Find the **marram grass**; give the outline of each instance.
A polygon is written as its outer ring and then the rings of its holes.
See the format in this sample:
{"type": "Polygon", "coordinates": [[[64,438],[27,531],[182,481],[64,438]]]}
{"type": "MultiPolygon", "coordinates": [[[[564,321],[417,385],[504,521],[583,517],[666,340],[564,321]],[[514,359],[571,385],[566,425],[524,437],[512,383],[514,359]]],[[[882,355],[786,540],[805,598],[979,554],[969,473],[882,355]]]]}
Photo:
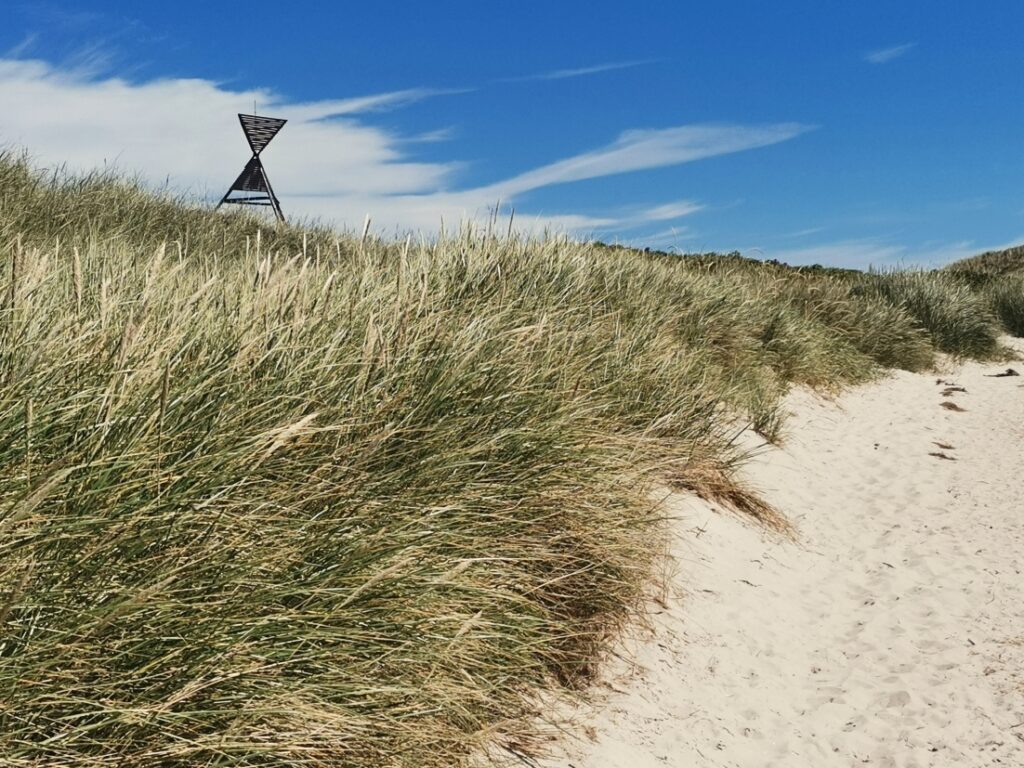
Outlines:
{"type": "Polygon", "coordinates": [[[537,694],[584,684],[607,639],[635,609],[663,541],[662,514],[650,491],[665,482],[709,495],[777,524],[778,519],[731,479],[738,455],[729,438],[743,419],[777,440],[782,426],[778,399],[793,382],[831,388],[872,377],[882,366],[927,367],[934,343],[905,307],[832,278],[736,264],[708,270],[698,261],[616,252],[563,239],[506,239],[468,231],[436,241],[390,243],[298,227],[277,229],[246,216],[217,216],[110,178],[41,177],[19,159],[0,159],[0,621],[0,764],[12,766],[453,766],[527,734],[537,694]]]}
{"type": "Polygon", "coordinates": [[[987,302],[992,313],[1006,332],[1019,337],[1024,335],[1024,246],[1016,246],[1002,251],[986,253],[954,263],[943,270],[944,274],[970,287],[987,302]]]}
{"type": "Polygon", "coordinates": [[[1000,329],[986,298],[968,285],[943,271],[908,270],[874,273],[864,276],[858,287],[869,295],[875,295],[907,311],[930,335],[937,349],[960,357],[991,358],[1004,354],[998,340],[1000,329]]]}

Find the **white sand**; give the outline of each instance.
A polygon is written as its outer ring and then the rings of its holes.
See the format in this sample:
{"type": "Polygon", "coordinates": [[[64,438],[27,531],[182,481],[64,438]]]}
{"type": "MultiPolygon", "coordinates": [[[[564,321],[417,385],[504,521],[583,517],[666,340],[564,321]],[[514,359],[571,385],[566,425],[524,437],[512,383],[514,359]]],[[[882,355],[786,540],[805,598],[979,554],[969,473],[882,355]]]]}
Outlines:
{"type": "Polygon", "coordinates": [[[881,382],[851,391],[832,403],[801,392],[792,395],[788,437],[782,449],[769,448],[748,466],[747,476],[798,528],[798,544],[775,539],[736,517],[690,497],[675,497],[678,566],[664,608],[652,604],[652,628],[624,646],[636,663],[610,663],[593,706],[576,713],[580,729],[556,748],[564,754],[537,762],[546,768],[639,768],[677,766],[1024,766],[1024,377],[986,378],[1007,364],[969,364],[940,375],[897,374],[881,382]],[[968,389],[944,398],[937,377],[968,389]],[[941,409],[944,399],[958,403],[965,412],[941,409]],[[955,462],[928,455],[941,450],[955,462]]]}

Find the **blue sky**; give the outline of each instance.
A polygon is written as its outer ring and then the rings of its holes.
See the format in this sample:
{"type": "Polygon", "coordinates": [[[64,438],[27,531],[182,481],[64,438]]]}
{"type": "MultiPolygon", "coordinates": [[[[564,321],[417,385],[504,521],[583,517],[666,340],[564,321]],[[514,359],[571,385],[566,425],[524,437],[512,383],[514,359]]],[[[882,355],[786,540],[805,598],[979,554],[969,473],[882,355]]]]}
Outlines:
{"type": "Polygon", "coordinates": [[[0,144],[26,146],[45,167],[64,162],[74,170],[109,165],[215,199],[243,166],[247,152],[234,113],[257,110],[291,120],[264,158],[287,213],[320,217],[357,230],[369,213],[377,232],[434,231],[464,218],[483,219],[499,200],[524,229],[551,227],[605,240],[681,251],[738,249],[757,257],[856,266],[939,262],[1024,241],[1024,6],[1017,1],[805,2],[517,2],[246,2],[5,1],[0,9],[0,144]]]}

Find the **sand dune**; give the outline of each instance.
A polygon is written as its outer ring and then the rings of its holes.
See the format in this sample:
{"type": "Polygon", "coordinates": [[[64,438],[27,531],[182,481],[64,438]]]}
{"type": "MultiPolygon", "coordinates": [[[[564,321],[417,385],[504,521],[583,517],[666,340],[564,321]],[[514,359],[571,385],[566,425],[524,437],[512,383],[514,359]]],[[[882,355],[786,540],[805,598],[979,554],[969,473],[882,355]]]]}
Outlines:
{"type": "Polygon", "coordinates": [[[1007,365],[972,363],[929,376],[900,373],[829,402],[801,391],[790,396],[789,436],[782,448],[768,448],[747,467],[748,480],[795,523],[798,543],[775,538],[696,499],[679,495],[669,501],[677,517],[676,570],[663,607],[652,603],[652,627],[626,643],[624,660],[610,664],[593,705],[576,713],[580,729],[558,747],[563,753],[538,762],[545,767],[593,768],[667,766],[1024,766],[1024,377],[992,377],[1007,365]]]}

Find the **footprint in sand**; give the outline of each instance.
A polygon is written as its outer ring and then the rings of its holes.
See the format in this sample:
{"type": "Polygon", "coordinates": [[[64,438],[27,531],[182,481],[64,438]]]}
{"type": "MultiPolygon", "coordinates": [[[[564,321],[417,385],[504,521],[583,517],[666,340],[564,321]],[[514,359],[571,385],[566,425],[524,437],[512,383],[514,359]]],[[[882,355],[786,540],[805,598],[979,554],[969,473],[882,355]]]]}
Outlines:
{"type": "Polygon", "coordinates": [[[911,695],[906,690],[901,690],[891,693],[888,699],[886,706],[890,708],[899,707],[903,707],[911,703],[911,695]]]}

